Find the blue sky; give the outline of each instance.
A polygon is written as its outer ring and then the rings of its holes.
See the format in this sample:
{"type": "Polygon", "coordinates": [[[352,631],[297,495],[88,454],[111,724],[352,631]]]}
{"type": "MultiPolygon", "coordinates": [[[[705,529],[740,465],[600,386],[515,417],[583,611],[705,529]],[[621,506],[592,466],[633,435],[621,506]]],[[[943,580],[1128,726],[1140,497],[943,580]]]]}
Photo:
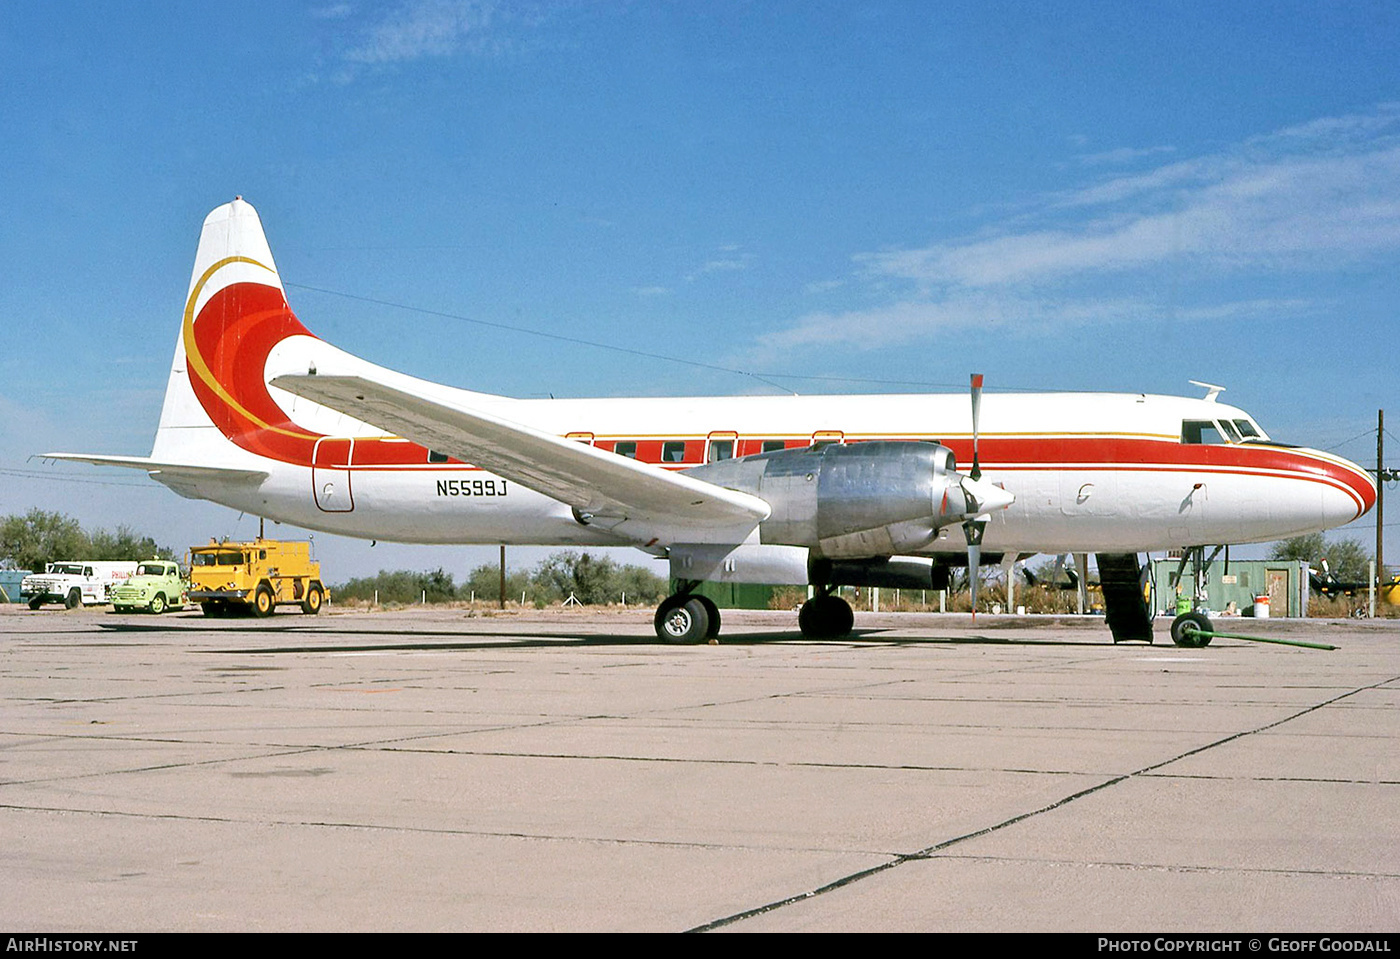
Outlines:
{"type": "MultiPolygon", "coordinates": [[[[1375,412],[1395,395],[1394,316],[1400,295],[1400,8],[1391,3],[461,2],[351,3],[47,3],[12,0],[0,5],[0,164],[5,173],[0,309],[8,348],[0,361],[0,514],[53,508],[107,528],[124,523],[174,545],[255,531],[255,520],[179,498],[137,474],[27,461],[42,449],[149,452],[202,216],[239,193],[259,208],[295,310],[324,339],[397,369],[466,387],[523,396],[740,393],[770,390],[750,373],[803,393],[963,389],[968,371],[985,371],[990,389],[1085,389],[1197,394],[1189,378],[1222,384],[1280,440],[1327,448],[1373,464],[1375,412]],[[653,359],[482,325],[500,324],[659,354],[653,359]]],[[[378,546],[318,535],[332,580],[400,566],[467,569],[495,550],[378,546]]],[[[1369,517],[1348,533],[1372,542],[1369,517]]],[[[1386,554],[1400,560],[1393,526],[1386,554]]]]}

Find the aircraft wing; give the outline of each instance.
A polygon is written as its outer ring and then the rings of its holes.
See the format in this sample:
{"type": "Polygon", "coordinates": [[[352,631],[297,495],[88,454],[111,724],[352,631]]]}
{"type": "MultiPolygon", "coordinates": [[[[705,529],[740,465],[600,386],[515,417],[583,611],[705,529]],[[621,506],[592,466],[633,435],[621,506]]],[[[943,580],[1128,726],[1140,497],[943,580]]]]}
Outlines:
{"type": "Polygon", "coordinates": [[[205,479],[244,480],[251,482],[260,482],[270,475],[265,471],[240,469],[158,461],[145,457],[125,457],[109,455],[56,452],[39,454],[41,459],[81,462],[101,466],[113,466],[146,470],[153,474],[173,474],[205,479]]]}
{"type": "Polygon", "coordinates": [[[432,449],[466,461],[599,518],[703,529],[742,527],[749,530],[768,516],[771,508],[762,499],[573,441],[479,410],[452,405],[361,377],[309,374],[277,376],[270,384],[432,449]]]}

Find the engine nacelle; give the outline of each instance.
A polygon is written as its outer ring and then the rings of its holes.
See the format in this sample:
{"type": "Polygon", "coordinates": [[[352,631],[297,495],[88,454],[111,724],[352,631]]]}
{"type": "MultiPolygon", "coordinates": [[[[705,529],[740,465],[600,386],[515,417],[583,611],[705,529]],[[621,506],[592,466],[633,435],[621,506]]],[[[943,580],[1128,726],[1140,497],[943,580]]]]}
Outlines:
{"type": "Polygon", "coordinates": [[[861,558],[915,552],[933,541],[941,527],[960,522],[976,507],[964,490],[965,478],[955,472],[953,452],[933,443],[877,441],[843,445],[836,444],[775,452],[716,462],[686,470],[687,474],[711,483],[761,497],[773,510],[759,528],[761,543],[808,547],[814,557],[861,558]]]}

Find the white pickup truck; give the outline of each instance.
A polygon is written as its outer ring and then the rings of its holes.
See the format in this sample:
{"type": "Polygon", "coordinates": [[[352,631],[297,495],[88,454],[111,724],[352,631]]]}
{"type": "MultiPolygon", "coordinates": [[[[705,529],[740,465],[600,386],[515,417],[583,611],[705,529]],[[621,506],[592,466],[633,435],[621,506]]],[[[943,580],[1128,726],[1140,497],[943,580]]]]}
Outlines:
{"type": "Polygon", "coordinates": [[[113,587],[124,582],[136,572],[136,562],[97,561],[48,563],[44,573],[33,573],[21,581],[21,596],[33,611],[46,603],[62,603],[69,609],[84,605],[95,605],[109,603],[113,587]]]}

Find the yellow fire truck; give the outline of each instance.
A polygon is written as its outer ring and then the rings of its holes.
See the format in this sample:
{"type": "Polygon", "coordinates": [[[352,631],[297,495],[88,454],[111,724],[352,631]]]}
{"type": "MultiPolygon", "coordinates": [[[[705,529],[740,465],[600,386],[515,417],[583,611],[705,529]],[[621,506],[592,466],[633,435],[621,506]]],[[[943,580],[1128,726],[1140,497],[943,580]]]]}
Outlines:
{"type": "Polygon", "coordinates": [[[321,581],[319,563],[310,559],[310,542],[284,542],[259,538],[248,542],[211,541],[207,546],[192,547],[189,554],[190,586],[187,597],[192,602],[200,604],[205,615],[217,616],[250,611],[259,618],[271,615],[277,605],[299,604],[304,613],[313,615],[319,612],[327,594],[321,581]]]}

